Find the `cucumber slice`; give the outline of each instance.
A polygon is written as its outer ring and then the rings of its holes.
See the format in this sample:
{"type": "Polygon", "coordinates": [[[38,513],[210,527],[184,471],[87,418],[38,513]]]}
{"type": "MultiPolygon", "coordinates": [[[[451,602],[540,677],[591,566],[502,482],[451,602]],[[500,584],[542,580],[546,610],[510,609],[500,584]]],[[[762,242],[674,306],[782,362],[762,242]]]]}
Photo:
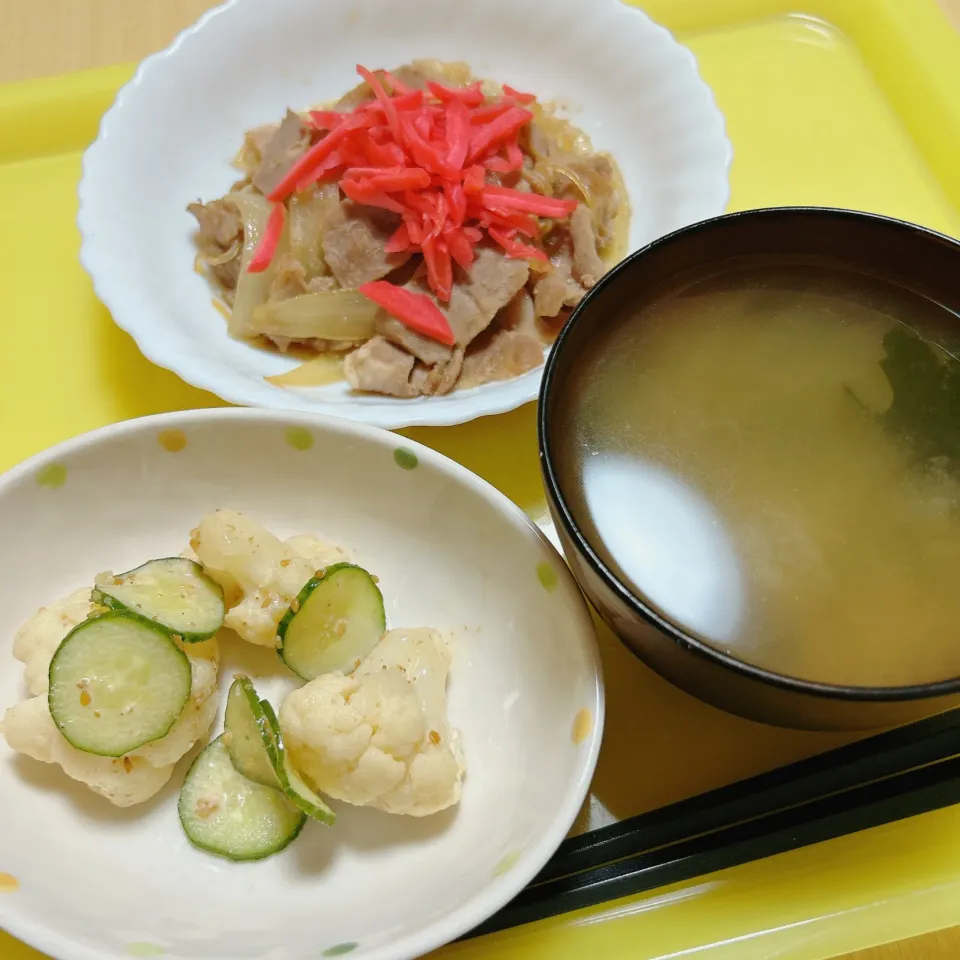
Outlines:
{"type": "Polygon", "coordinates": [[[221,628],[224,617],[224,601],[221,587],[206,575],[199,564],[189,559],[176,557],[151,560],[128,572],[117,575],[101,575],[97,577],[91,599],[95,603],[114,609],[128,609],[156,623],[185,642],[199,642],[210,638],[221,628]]]}
{"type": "Polygon", "coordinates": [[[279,722],[271,704],[265,700],[258,700],[253,683],[245,676],[237,676],[228,694],[224,724],[225,732],[222,738],[236,770],[244,776],[262,785],[281,790],[291,802],[307,815],[327,825],[334,825],[335,815],[321,798],[306,784],[293,767],[284,748],[279,722]]]}
{"type": "Polygon", "coordinates": [[[278,651],[282,660],[302,679],[309,681],[323,674],[335,671],[351,673],[376,645],[386,629],[383,597],[371,575],[359,566],[347,563],[338,563],[327,568],[321,576],[313,578],[303,587],[278,625],[278,651]]]}
{"type": "Polygon", "coordinates": [[[162,627],[129,611],[110,611],[84,621],[67,634],[56,651],[50,663],[48,703],[51,716],[65,738],[78,750],[103,756],[118,757],[167,734],[182,712],[190,696],[192,676],[189,660],[162,627]]]}
{"type": "Polygon", "coordinates": [[[186,836],[197,847],[235,861],[259,860],[281,851],[298,836],[306,820],[305,815],[290,803],[281,791],[252,782],[236,771],[222,735],[208,745],[195,760],[188,772],[181,791],[178,807],[179,817],[186,836]]]}
{"type": "Polygon", "coordinates": [[[276,772],[282,788],[288,799],[308,816],[328,826],[334,825],[336,816],[323,800],[303,779],[295,769],[284,746],[278,720],[271,704],[266,701],[261,701],[261,707],[265,714],[271,728],[276,731],[276,740],[279,756],[279,760],[276,772]]]}
{"type": "Polygon", "coordinates": [[[239,676],[234,680],[228,695],[224,721],[224,741],[229,751],[232,762],[239,773],[251,780],[262,785],[280,789],[281,784],[275,771],[280,761],[277,735],[258,698],[253,684],[247,676],[239,676]]]}

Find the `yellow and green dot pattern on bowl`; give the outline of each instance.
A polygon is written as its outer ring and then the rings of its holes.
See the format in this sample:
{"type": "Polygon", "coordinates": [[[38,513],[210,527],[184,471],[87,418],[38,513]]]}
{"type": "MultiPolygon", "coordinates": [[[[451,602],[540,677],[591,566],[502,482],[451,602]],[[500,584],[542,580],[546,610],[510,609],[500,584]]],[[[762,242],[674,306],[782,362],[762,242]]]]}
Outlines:
{"type": "Polygon", "coordinates": [[[171,453],[176,453],[181,451],[187,446],[187,439],[185,434],[182,430],[176,429],[166,429],[159,432],[157,436],[157,441],[163,449],[171,453]]]}
{"type": "Polygon", "coordinates": [[[151,958],[163,956],[166,952],[164,948],[156,944],[149,942],[135,942],[127,944],[126,951],[131,957],[140,958],[151,958]]]}
{"type": "Polygon", "coordinates": [[[67,469],[63,464],[55,463],[51,463],[39,471],[36,476],[36,481],[40,486],[50,488],[58,488],[63,486],[67,480],[67,469]]]}

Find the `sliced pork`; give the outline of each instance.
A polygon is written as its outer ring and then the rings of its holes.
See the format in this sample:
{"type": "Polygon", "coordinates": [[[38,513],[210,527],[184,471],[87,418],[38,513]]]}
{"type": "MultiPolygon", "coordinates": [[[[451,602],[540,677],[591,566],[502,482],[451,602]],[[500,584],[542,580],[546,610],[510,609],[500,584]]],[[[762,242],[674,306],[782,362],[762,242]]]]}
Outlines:
{"type": "Polygon", "coordinates": [[[261,162],[252,177],[252,184],[263,194],[269,194],[275,189],[296,159],[303,153],[310,141],[309,133],[302,123],[298,114],[288,109],[284,119],[261,148],[261,162]]]}
{"type": "Polygon", "coordinates": [[[383,394],[403,398],[409,398],[417,395],[419,391],[410,384],[410,376],[414,366],[414,358],[411,354],[380,336],[375,336],[347,356],[344,361],[344,374],[350,385],[356,390],[383,394]]]}
{"type": "Polygon", "coordinates": [[[491,327],[477,338],[465,354],[458,386],[463,390],[494,381],[508,379],[520,375],[538,367],[543,363],[543,345],[540,340],[524,333],[497,327],[491,327]]]}
{"type": "Polygon", "coordinates": [[[243,238],[243,226],[238,210],[229,200],[220,199],[205,203],[191,203],[187,209],[197,220],[198,230],[195,236],[196,245],[210,272],[221,289],[223,298],[228,304],[232,304],[241,265],[241,250],[243,238]]]}
{"type": "Polygon", "coordinates": [[[582,287],[588,290],[594,286],[605,272],[605,267],[598,253],[597,237],[593,225],[593,214],[587,206],[581,204],[574,211],[570,218],[570,234],[573,248],[572,271],[573,276],[582,287]]]}
{"type": "Polygon", "coordinates": [[[409,259],[409,253],[386,253],[384,248],[387,240],[401,222],[397,215],[377,208],[361,206],[347,199],[340,203],[339,212],[332,217],[323,236],[323,257],[337,281],[343,288],[354,289],[369,281],[381,279],[409,259]]]}
{"type": "MultiPolygon", "coordinates": [[[[497,314],[525,285],[529,276],[529,267],[526,261],[506,258],[499,250],[488,247],[478,247],[475,251],[475,260],[466,271],[457,267],[449,304],[437,303],[450,325],[458,347],[466,348],[492,321],[497,314]]],[[[449,348],[420,334],[391,317],[384,317],[377,320],[377,332],[405,348],[425,364],[432,365],[449,360],[453,351],[449,348]]],[[[416,279],[410,286],[420,292],[425,292],[425,287],[416,279]]]]}
{"type": "Polygon", "coordinates": [[[574,306],[585,296],[585,290],[573,277],[573,256],[570,239],[566,237],[551,257],[551,269],[538,277],[533,288],[535,313],[538,317],[547,318],[557,317],[564,308],[574,306]]]}

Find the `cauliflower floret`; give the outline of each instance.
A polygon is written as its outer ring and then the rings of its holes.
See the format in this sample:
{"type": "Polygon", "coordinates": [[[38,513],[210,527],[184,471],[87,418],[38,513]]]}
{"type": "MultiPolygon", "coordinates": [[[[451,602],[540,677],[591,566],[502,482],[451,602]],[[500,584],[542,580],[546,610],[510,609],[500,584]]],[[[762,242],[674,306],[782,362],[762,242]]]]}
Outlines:
{"type": "Polygon", "coordinates": [[[340,547],[320,539],[310,534],[295,535],[285,541],[285,546],[307,560],[314,572],[335,563],[347,561],[351,558],[346,551],[340,547]]]}
{"type": "Polygon", "coordinates": [[[392,813],[422,816],[433,814],[459,802],[464,765],[457,734],[447,725],[445,684],[451,659],[447,645],[438,632],[428,629],[390,631],[350,677],[337,673],[321,676],[289,694],[280,707],[280,725],[294,764],[319,792],[356,805],[371,806],[392,813]]]}
{"type": "Polygon", "coordinates": [[[50,715],[46,693],[49,664],[61,640],[92,608],[86,588],[40,611],[18,631],[14,654],[27,664],[26,674],[32,697],[16,704],[5,712],[2,723],[2,731],[10,748],[42,762],[59,764],[68,776],[81,782],[117,806],[127,806],[143,802],[157,793],[169,779],[177,762],[201,739],[209,733],[217,712],[217,682],[219,651],[216,639],[181,646],[189,656],[192,676],[190,697],[181,715],[166,736],[146,744],[121,758],[102,757],[77,750],[62,736],[50,715]],[[81,617],[81,593],[86,599],[86,610],[81,617]]]}
{"type": "Polygon", "coordinates": [[[111,758],[88,754],[76,749],[64,739],[55,725],[49,712],[46,696],[37,696],[18,703],[7,711],[3,719],[3,731],[10,748],[42,762],[59,764],[68,776],[87,785],[93,791],[103,796],[116,806],[125,807],[145,801],[158,792],[171,777],[173,766],[156,767],[139,757],[111,758]]]}
{"type": "Polygon", "coordinates": [[[25,664],[24,679],[31,695],[46,693],[49,685],[48,675],[50,662],[60,643],[69,632],[87,618],[93,609],[90,588],[82,588],[48,606],[40,608],[18,631],[13,642],[13,655],[25,664]]]}
{"type": "Polygon", "coordinates": [[[381,795],[395,788],[407,773],[409,760],[427,736],[426,722],[414,690],[399,671],[393,670],[363,678],[332,673],[316,679],[288,696],[281,706],[280,720],[285,742],[296,765],[320,791],[332,797],[360,805],[375,804],[381,795]]]}
{"type": "Polygon", "coordinates": [[[294,598],[317,570],[349,558],[343,550],[311,536],[298,536],[284,542],[256,522],[233,510],[219,510],[203,518],[191,539],[190,548],[207,573],[222,586],[228,609],[223,623],[248,642],[270,647],[275,647],[277,626],[294,598]]]}

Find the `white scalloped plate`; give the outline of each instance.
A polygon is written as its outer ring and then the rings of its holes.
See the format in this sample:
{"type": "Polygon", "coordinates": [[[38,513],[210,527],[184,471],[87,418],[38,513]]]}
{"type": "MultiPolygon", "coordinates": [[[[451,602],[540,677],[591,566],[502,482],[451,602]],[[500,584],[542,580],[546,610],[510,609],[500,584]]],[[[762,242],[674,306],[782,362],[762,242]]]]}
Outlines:
{"type": "Polygon", "coordinates": [[[633,250],[674,229],[721,213],[727,201],[731,148],[711,92],[699,76],[694,55],[643,13],[616,0],[481,0],[455,5],[446,0],[235,0],[205,15],[165,51],[146,60],[103,119],[99,137],[85,154],[80,196],[81,259],[102,301],[149,359],[193,384],[238,404],[328,413],[386,427],[453,424],[512,409],[536,398],[542,371],[442,397],[406,400],[352,394],[345,383],[294,391],[271,386],[262,378],[293,367],[293,361],[229,339],[207,282],[193,271],[192,219],[184,209],[189,201],[222,195],[237,176],[230,164],[246,129],[280,117],[287,105],[298,108],[337,97],[356,83],[355,65],[392,66],[420,57],[468,61],[476,73],[532,91],[563,106],[566,114],[590,135],[596,148],[612,152],[625,174],[633,211],[629,243],[633,250]]]}
{"type": "MultiPolygon", "coordinates": [[[[603,726],[604,696],[594,630],[587,607],[565,563],[520,510],[482,479],[431,450],[369,426],[302,413],[229,408],[169,414],[114,425],[66,442],[22,464],[0,479],[0,714],[24,694],[21,665],[12,658],[12,639],[17,627],[39,607],[82,586],[102,569],[127,569],[150,557],[177,554],[202,515],[223,505],[247,512],[283,537],[311,531],[347,548],[355,559],[379,576],[390,626],[430,625],[451,633],[453,660],[448,688],[451,723],[462,731],[467,770],[460,806],[421,820],[333,803],[339,821],[330,829],[311,822],[288,849],[265,861],[235,864],[191,848],[177,822],[177,794],[190,759],[182,760],[166,788],[147,804],[118,810],[52,766],[13,755],[0,735],[0,927],[59,960],[111,960],[161,956],[169,960],[309,960],[346,955],[357,960],[411,960],[468,931],[516,895],[540,870],[574,822],[595,768],[603,726]]],[[[276,704],[296,680],[270,651],[226,637],[221,641],[221,702],[235,670],[255,676],[258,690],[276,704]]]]}

